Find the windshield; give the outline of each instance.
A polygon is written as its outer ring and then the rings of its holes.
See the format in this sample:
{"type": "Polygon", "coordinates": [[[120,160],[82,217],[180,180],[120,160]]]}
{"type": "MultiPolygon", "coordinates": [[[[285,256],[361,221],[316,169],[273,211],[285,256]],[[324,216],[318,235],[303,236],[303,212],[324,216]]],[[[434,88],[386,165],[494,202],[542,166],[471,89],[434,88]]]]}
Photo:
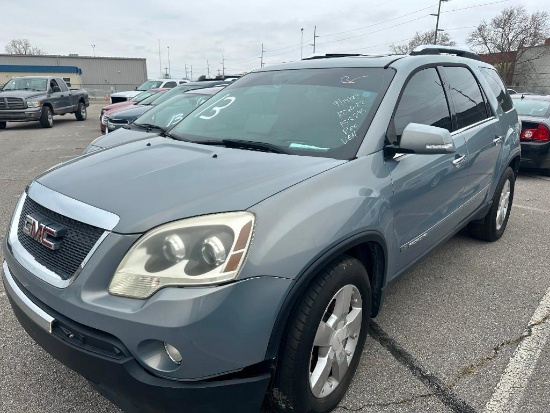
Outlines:
{"type": "Polygon", "coordinates": [[[42,91],[46,91],[47,89],[48,80],[45,78],[34,78],[27,77],[23,78],[16,78],[9,81],[5,84],[2,90],[23,90],[42,91]]]}
{"type": "Polygon", "coordinates": [[[251,73],[221,91],[205,105],[185,118],[170,131],[174,137],[199,143],[203,141],[211,142],[233,139],[271,144],[293,154],[330,157],[340,159],[350,159],[354,157],[359,147],[384,93],[395,72],[381,68],[331,68],[327,69],[306,69],[251,73]]]}
{"type": "Polygon", "coordinates": [[[137,88],[138,91],[145,91],[154,88],[159,88],[163,82],[161,81],[147,81],[137,88]]]}
{"type": "Polygon", "coordinates": [[[138,103],[151,96],[158,92],[154,91],[151,91],[150,90],[142,92],[131,99],[132,102],[134,102],[138,103]]]}
{"type": "Polygon", "coordinates": [[[154,102],[161,96],[166,92],[164,91],[158,91],[140,102],[141,105],[150,105],[154,102]]]}
{"type": "Polygon", "coordinates": [[[199,106],[212,97],[212,95],[207,95],[194,93],[181,93],[177,95],[148,111],[133,122],[134,124],[139,126],[141,125],[145,126],[152,125],[160,127],[165,130],[172,127],[199,106]]]}
{"type": "Polygon", "coordinates": [[[162,94],[162,96],[159,96],[157,100],[155,100],[155,105],[158,105],[170,99],[175,96],[182,94],[184,92],[191,90],[203,88],[209,86],[197,85],[179,85],[162,94]]]}
{"type": "Polygon", "coordinates": [[[533,99],[525,98],[513,98],[514,107],[515,107],[519,115],[527,116],[542,117],[550,117],[550,101],[544,100],[533,99]]]}

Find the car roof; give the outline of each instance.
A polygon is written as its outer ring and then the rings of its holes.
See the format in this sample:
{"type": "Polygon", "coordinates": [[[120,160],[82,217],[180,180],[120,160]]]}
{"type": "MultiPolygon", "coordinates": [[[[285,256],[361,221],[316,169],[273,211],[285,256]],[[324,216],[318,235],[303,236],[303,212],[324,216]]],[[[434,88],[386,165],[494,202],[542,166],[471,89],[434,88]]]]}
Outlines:
{"type": "Polygon", "coordinates": [[[219,86],[215,86],[206,88],[196,89],[191,90],[183,92],[182,95],[191,94],[195,94],[212,95],[223,89],[226,86],[219,86]]]}

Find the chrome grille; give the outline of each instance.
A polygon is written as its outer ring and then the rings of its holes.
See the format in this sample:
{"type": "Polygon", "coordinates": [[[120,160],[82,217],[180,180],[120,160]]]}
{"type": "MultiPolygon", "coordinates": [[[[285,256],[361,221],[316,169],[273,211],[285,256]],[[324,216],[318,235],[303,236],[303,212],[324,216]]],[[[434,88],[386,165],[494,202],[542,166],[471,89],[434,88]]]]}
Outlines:
{"type": "Polygon", "coordinates": [[[23,206],[18,225],[18,239],[21,244],[33,257],[40,264],[56,274],[64,280],[69,279],[76,271],[85,258],[104,232],[104,230],[72,219],[45,208],[28,197],[27,197],[23,206]],[[26,216],[34,213],[38,213],[64,226],[68,230],[62,240],[61,248],[57,250],[52,250],[47,248],[29,236],[23,233],[23,227],[25,222],[26,216]]]}
{"type": "Polygon", "coordinates": [[[10,97],[6,97],[4,98],[0,97],[0,109],[25,109],[26,107],[25,102],[24,100],[20,98],[10,97]]]}

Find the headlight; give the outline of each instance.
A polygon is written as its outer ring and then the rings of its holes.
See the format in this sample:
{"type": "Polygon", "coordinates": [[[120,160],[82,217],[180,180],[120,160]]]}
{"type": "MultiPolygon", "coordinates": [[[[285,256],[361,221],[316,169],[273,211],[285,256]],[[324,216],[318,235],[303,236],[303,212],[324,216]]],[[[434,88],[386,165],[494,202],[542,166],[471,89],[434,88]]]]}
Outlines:
{"type": "Polygon", "coordinates": [[[42,102],[40,101],[27,101],[27,107],[30,108],[37,108],[42,106],[42,102]]]}
{"type": "Polygon", "coordinates": [[[254,225],[254,215],[247,212],[232,212],[187,219],[163,225],[148,232],[136,242],[128,252],[118,267],[108,288],[110,294],[142,299],[147,298],[163,287],[170,286],[191,286],[217,284],[235,279],[241,268],[251,241],[254,225]]]}

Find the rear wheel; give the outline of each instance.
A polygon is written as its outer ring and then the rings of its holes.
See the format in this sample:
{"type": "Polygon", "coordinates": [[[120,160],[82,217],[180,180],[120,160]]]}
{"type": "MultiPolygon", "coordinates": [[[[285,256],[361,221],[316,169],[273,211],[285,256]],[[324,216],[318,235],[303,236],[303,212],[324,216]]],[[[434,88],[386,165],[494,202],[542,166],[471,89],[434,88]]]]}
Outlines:
{"type": "Polygon", "coordinates": [[[485,217],[481,222],[474,222],[469,224],[468,228],[470,233],[473,237],[492,242],[498,240],[503,234],[506,228],[512,206],[515,182],[515,175],[512,168],[508,167],[504,172],[497,186],[493,199],[492,205],[489,211],[485,217]]]}
{"type": "Polygon", "coordinates": [[[42,111],[42,113],[39,121],[40,121],[41,126],[45,128],[51,128],[53,125],[53,116],[51,108],[48,106],[43,106],[42,111]]]}
{"type": "Polygon", "coordinates": [[[79,102],[77,111],[75,113],[76,118],[78,121],[82,121],[86,120],[87,116],[87,110],[85,105],[84,102],[79,102]]]}
{"type": "Polygon", "coordinates": [[[276,373],[271,394],[271,406],[278,411],[312,413],[330,412],[336,407],[346,391],[358,365],[368,331],[370,320],[371,294],[368,275],[363,265],[357,260],[348,256],[342,256],[323,269],[312,282],[292,318],[287,336],[281,351],[279,367],[276,373]]]}
{"type": "Polygon", "coordinates": [[[5,129],[7,125],[7,123],[3,121],[1,122],[0,123],[0,129],[5,129]]]}

